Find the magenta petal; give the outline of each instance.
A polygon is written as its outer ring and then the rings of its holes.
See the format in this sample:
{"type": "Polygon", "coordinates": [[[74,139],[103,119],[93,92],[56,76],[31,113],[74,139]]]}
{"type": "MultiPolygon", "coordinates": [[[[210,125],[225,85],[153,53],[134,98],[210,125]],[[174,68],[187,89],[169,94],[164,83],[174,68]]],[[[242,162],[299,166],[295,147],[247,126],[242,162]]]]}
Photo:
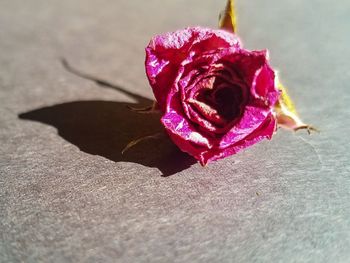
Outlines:
{"type": "Polygon", "coordinates": [[[271,113],[262,124],[257,129],[247,136],[242,140],[226,148],[222,149],[215,148],[210,151],[207,151],[202,154],[199,159],[201,160],[203,166],[210,162],[230,156],[237,153],[242,150],[257,143],[266,138],[271,139],[273,134],[276,129],[276,120],[271,113]]]}
{"type": "Polygon", "coordinates": [[[239,47],[239,40],[236,36],[224,31],[195,27],[193,28],[188,28],[174,32],[156,36],[150,42],[146,49],[146,59],[145,63],[147,76],[157,101],[161,109],[164,111],[166,95],[171,87],[173,86],[181,63],[193,54],[214,51],[218,49],[233,47],[231,46],[239,47]]]}
{"type": "Polygon", "coordinates": [[[265,121],[266,117],[270,114],[270,110],[256,107],[252,106],[247,106],[243,115],[239,123],[238,123],[233,127],[224,135],[220,141],[219,146],[221,149],[225,148],[242,140],[248,135],[252,133],[265,121]]]}
{"type": "Polygon", "coordinates": [[[167,113],[163,116],[161,120],[165,128],[168,132],[168,133],[173,134],[184,139],[185,140],[192,143],[193,144],[198,146],[205,147],[208,149],[212,147],[212,146],[208,139],[198,132],[196,130],[194,126],[185,119],[185,118],[174,111],[172,111],[167,113]]]}
{"type": "Polygon", "coordinates": [[[261,100],[265,101],[266,104],[271,105],[275,105],[279,97],[279,92],[275,85],[275,74],[268,64],[265,64],[256,72],[252,85],[251,91],[254,97],[261,100]]]}
{"type": "Polygon", "coordinates": [[[241,73],[243,79],[246,81],[247,85],[251,86],[252,84],[257,71],[263,66],[266,64],[266,59],[267,61],[266,54],[267,56],[266,51],[249,51],[242,49],[240,51],[235,54],[233,59],[235,62],[237,70],[241,73]]]}

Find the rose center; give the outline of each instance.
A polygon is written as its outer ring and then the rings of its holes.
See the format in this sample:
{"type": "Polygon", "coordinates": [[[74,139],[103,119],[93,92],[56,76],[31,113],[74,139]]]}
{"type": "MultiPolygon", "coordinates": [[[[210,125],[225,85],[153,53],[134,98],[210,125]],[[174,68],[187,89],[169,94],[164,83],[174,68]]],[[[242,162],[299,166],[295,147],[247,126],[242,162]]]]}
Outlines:
{"type": "Polygon", "coordinates": [[[214,80],[213,87],[199,90],[196,97],[197,100],[208,105],[212,109],[217,112],[220,118],[224,119],[227,121],[231,121],[237,118],[241,115],[241,111],[243,100],[242,88],[236,85],[225,83],[219,83],[215,85],[217,81],[214,80]]]}
{"type": "Polygon", "coordinates": [[[241,110],[241,105],[243,97],[242,94],[240,87],[236,86],[229,86],[231,87],[226,87],[219,89],[218,89],[214,92],[213,92],[215,103],[215,108],[218,112],[218,114],[227,120],[232,120],[240,116],[241,110]]]}

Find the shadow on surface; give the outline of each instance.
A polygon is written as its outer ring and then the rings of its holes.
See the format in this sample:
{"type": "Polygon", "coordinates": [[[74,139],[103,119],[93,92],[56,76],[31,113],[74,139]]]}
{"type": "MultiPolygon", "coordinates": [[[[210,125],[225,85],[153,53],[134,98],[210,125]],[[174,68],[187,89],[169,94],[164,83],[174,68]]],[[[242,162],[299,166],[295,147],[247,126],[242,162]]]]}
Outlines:
{"type": "MultiPolygon", "coordinates": [[[[137,163],[151,167],[157,167],[163,174],[163,176],[168,176],[181,171],[191,166],[195,161],[192,157],[182,152],[167,138],[145,140],[133,147],[123,154],[121,152],[129,142],[137,138],[163,131],[159,121],[160,116],[157,114],[142,114],[132,111],[127,108],[127,103],[108,101],[97,101],[76,101],[59,104],[30,111],[25,113],[19,114],[20,119],[36,121],[56,127],[60,136],[69,142],[77,146],[81,151],[95,155],[99,155],[116,162],[125,161],[137,163]]],[[[84,78],[94,81],[101,86],[114,89],[123,93],[137,100],[140,103],[131,105],[138,107],[151,105],[152,101],[143,97],[129,92],[122,88],[109,83],[78,72],[73,72],[69,65],[64,65],[65,61],[63,61],[63,65],[71,72],[84,78]]]]}

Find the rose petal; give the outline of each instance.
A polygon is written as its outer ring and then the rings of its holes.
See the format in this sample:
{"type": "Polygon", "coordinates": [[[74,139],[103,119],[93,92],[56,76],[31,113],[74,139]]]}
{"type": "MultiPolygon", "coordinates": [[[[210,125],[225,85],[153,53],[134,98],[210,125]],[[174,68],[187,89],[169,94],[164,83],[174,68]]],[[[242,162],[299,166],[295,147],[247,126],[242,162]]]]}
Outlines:
{"type": "Polygon", "coordinates": [[[275,76],[274,72],[270,67],[268,64],[264,64],[256,73],[252,84],[251,91],[252,95],[256,98],[265,101],[265,103],[272,106],[273,104],[274,106],[277,101],[280,93],[275,85],[275,76]]]}
{"type": "Polygon", "coordinates": [[[195,157],[200,161],[203,166],[210,162],[230,156],[237,153],[242,150],[257,143],[266,138],[271,139],[273,134],[276,129],[276,121],[273,115],[269,114],[263,123],[259,127],[246,137],[235,144],[231,145],[224,149],[217,148],[213,148],[209,151],[202,152],[199,156],[195,157]]]}
{"type": "Polygon", "coordinates": [[[240,74],[242,79],[244,79],[247,85],[250,86],[252,85],[256,72],[264,65],[266,64],[266,51],[249,51],[242,49],[240,49],[240,50],[231,55],[228,55],[225,59],[231,62],[236,69],[240,74]]]}
{"type": "Polygon", "coordinates": [[[201,54],[207,52],[214,51],[218,49],[233,47],[240,47],[239,39],[233,34],[231,34],[222,30],[215,30],[197,27],[193,27],[157,36],[152,39],[146,49],[146,59],[145,63],[147,76],[161,110],[165,109],[166,94],[168,94],[170,88],[174,85],[174,81],[177,75],[181,63],[188,58],[190,53],[194,54],[197,53],[201,54]]]}
{"type": "Polygon", "coordinates": [[[183,115],[182,109],[180,104],[176,105],[177,101],[173,99],[172,109],[167,112],[161,119],[161,121],[168,133],[176,135],[182,138],[187,141],[191,142],[196,145],[205,147],[209,150],[212,146],[208,139],[198,132],[194,125],[187,120],[183,115]]]}
{"type": "Polygon", "coordinates": [[[249,134],[253,133],[264,121],[271,112],[270,108],[259,108],[251,105],[246,107],[242,117],[239,122],[234,125],[220,140],[219,144],[219,148],[223,149],[242,140],[249,134]]]}

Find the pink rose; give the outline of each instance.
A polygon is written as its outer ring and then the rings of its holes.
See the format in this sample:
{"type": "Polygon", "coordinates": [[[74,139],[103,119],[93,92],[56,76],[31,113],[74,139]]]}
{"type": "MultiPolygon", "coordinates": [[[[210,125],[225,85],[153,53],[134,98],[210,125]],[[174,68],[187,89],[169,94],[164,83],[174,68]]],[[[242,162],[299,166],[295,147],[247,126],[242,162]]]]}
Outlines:
{"type": "Polygon", "coordinates": [[[153,37],[146,49],[146,72],[159,107],[163,114],[161,121],[173,142],[183,151],[188,153],[198,159],[203,166],[211,161],[226,157],[233,154],[266,138],[271,139],[276,127],[276,119],[273,111],[273,107],[279,98],[279,91],[275,84],[275,73],[268,63],[267,51],[250,51],[243,49],[237,36],[226,31],[195,27],[153,37]]]}

